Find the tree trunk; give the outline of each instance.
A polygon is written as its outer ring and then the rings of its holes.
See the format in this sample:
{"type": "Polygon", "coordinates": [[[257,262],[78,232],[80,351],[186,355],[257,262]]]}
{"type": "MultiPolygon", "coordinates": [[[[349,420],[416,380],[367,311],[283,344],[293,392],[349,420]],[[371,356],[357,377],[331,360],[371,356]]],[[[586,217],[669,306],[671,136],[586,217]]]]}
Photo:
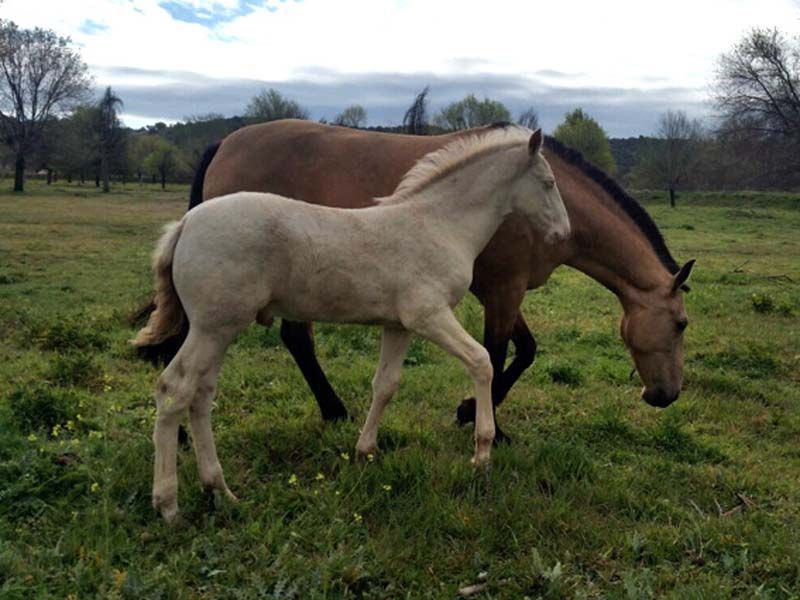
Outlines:
{"type": "Polygon", "coordinates": [[[675,208],[676,207],[675,200],[675,189],[671,187],[669,188],[669,192],[670,204],[671,208],[675,208]]]}
{"type": "Polygon", "coordinates": [[[110,190],[109,173],[109,169],[107,157],[104,152],[101,158],[101,165],[100,165],[103,184],[103,192],[107,194],[110,190]]]}
{"type": "Polygon", "coordinates": [[[24,156],[18,154],[16,158],[15,165],[15,169],[14,192],[24,192],[25,166],[25,160],[24,156]]]}
{"type": "Polygon", "coordinates": [[[49,168],[47,170],[47,178],[46,183],[47,185],[51,185],[53,181],[53,170],[49,168]]]}
{"type": "Polygon", "coordinates": [[[67,183],[72,183],[72,174],[71,172],[67,174],[67,183]]]}
{"type": "Polygon", "coordinates": [[[166,177],[166,173],[167,172],[163,171],[161,173],[161,189],[163,190],[165,189],[166,177]]]}
{"type": "Polygon", "coordinates": [[[85,174],[82,170],[80,173],[80,183],[82,186],[85,182],[85,174]]]}
{"type": "Polygon", "coordinates": [[[98,173],[96,173],[95,178],[95,185],[98,189],[100,186],[100,174],[98,173]]]}

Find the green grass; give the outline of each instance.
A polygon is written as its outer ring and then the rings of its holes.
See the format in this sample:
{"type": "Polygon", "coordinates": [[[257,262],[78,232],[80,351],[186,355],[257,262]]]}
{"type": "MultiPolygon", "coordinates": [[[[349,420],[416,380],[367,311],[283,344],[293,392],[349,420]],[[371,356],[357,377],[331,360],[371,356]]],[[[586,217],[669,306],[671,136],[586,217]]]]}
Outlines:
{"type": "MultiPolygon", "coordinates": [[[[459,587],[476,582],[480,571],[489,573],[483,598],[800,598],[800,321],[800,206],[797,196],[747,193],[680,195],[677,210],[667,208],[661,195],[644,195],[677,259],[698,258],[687,303],[686,386],[680,401],[664,412],[638,400],[639,381],[627,379],[632,364],[616,332],[621,309],[612,294],[578,272],[560,268],[546,287],[528,294],[523,308],[540,347],[537,361],[514,389],[498,414],[515,444],[494,451],[492,468],[485,473],[471,469],[472,432],[454,426],[454,406],[471,391],[463,367],[427,343],[414,342],[398,394],[386,414],[374,463],[353,463],[353,447],[367,408],[379,337],[376,328],[317,326],[320,359],[355,418],[355,423],[323,425],[312,397],[274,330],[251,327],[232,346],[221,375],[214,426],[226,478],[242,502],[212,504],[201,492],[191,451],[179,453],[183,524],[168,528],[150,508],[154,369],[135,360],[126,341],[134,334],[124,320],[150,289],[149,255],[163,223],[182,214],[188,190],[130,186],[104,197],[91,187],[31,185],[25,196],[0,192],[0,598],[454,598],[459,587]]],[[[458,315],[475,336],[482,330],[482,310],[468,297],[458,315]]]]}

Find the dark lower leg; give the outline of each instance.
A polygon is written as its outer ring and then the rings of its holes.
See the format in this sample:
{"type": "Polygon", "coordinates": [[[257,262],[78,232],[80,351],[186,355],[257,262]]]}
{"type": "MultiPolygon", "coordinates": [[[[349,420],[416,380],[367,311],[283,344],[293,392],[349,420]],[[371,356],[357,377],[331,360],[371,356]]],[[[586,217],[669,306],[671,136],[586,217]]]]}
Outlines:
{"type": "Polygon", "coordinates": [[[323,420],[327,421],[345,419],[349,418],[347,410],[327,379],[315,356],[313,340],[310,329],[310,324],[283,320],[280,332],[281,338],[297,364],[317,401],[323,420]]]}
{"type": "Polygon", "coordinates": [[[515,355],[514,359],[507,369],[501,372],[500,376],[495,379],[496,385],[493,385],[493,403],[495,407],[501,404],[510,390],[525,370],[534,363],[537,346],[535,339],[531,333],[521,313],[516,318],[511,339],[515,347],[515,355]]]}

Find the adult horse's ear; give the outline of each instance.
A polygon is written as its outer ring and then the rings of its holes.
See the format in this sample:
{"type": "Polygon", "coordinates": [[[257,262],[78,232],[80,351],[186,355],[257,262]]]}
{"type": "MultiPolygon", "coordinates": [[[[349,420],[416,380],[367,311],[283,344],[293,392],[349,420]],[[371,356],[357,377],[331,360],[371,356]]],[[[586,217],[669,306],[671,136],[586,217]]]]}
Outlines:
{"type": "Polygon", "coordinates": [[[537,128],[533,133],[529,141],[529,152],[531,156],[536,156],[541,149],[543,143],[544,137],[541,128],[537,128]]]}
{"type": "Polygon", "coordinates": [[[688,292],[688,286],[685,285],[695,263],[695,259],[691,259],[681,267],[679,271],[673,276],[672,291],[674,294],[679,289],[683,289],[688,292]]]}

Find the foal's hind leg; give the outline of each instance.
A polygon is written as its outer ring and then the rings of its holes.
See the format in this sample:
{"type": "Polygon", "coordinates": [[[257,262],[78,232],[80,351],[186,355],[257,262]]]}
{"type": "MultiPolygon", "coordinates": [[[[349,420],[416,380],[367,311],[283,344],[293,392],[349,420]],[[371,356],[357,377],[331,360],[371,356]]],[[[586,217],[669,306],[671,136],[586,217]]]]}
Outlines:
{"type": "Polygon", "coordinates": [[[470,336],[459,323],[450,309],[446,309],[427,318],[423,322],[415,323],[413,329],[461,360],[472,375],[475,387],[476,409],[475,444],[475,454],[472,460],[473,464],[478,465],[487,463],[490,457],[491,448],[495,435],[495,428],[491,397],[492,367],[488,353],[485,348],[470,336]]]}
{"type": "Polygon", "coordinates": [[[372,401],[368,415],[356,446],[357,455],[365,456],[375,451],[378,425],[385,409],[395,392],[399,384],[402,365],[405,356],[411,339],[411,333],[404,329],[385,327],[383,330],[381,352],[378,366],[372,384],[372,401]]]}
{"type": "Polygon", "coordinates": [[[178,513],[177,492],[177,432],[179,424],[188,409],[191,415],[191,422],[201,479],[206,487],[216,488],[233,497],[225,484],[217,457],[210,425],[210,407],[216,387],[216,380],[224,353],[233,336],[218,337],[202,333],[198,328],[193,328],[178,354],[159,378],[156,391],[157,415],[153,438],[155,450],[153,493],[153,505],[168,522],[174,520],[178,513]]]}

